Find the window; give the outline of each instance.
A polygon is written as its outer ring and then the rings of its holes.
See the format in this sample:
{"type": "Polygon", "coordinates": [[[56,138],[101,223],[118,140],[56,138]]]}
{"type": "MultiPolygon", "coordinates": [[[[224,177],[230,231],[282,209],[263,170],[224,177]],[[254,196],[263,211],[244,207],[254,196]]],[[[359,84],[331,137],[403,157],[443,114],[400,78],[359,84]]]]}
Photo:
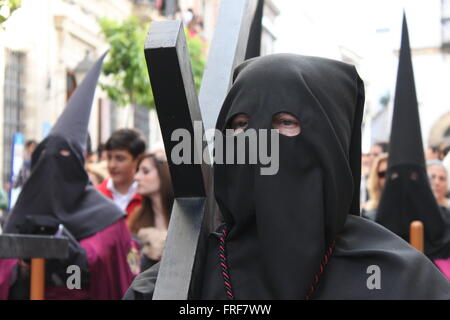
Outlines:
{"type": "Polygon", "coordinates": [[[5,66],[4,97],[4,103],[3,154],[3,181],[6,182],[10,180],[10,174],[12,146],[12,140],[15,133],[22,132],[24,128],[23,117],[22,113],[23,109],[24,94],[25,90],[24,85],[24,70],[25,54],[17,51],[6,50],[5,66]]]}
{"type": "Polygon", "coordinates": [[[442,37],[442,45],[445,49],[446,48],[450,47],[450,0],[442,0],[441,5],[441,9],[442,37]]]}
{"type": "Polygon", "coordinates": [[[68,100],[75,90],[77,86],[76,80],[74,72],[68,71],[66,73],[66,100],[68,100]]]}

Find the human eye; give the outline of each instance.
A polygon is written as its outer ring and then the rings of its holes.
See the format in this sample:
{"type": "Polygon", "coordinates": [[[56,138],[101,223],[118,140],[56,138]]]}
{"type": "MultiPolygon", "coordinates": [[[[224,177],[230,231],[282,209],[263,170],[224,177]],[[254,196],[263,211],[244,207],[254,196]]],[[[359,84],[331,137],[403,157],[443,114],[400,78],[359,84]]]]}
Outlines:
{"type": "Polygon", "coordinates": [[[248,127],[249,121],[250,120],[249,116],[243,113],[241,113],[234,116],[230,119],[229,124],[226,128],[231,129],[233,130],[233,134],[235,135],[243,131],[248,127]]]}
{"type": "Polygon", "coordinates": [[[300,122],[296,117],[291,114],[283,112],[274,115],[272,119],[272,126],[273,128],[278,130],[280,134],[287,136],[295,136],[299,134],[301,130],[300,123],[300,122]]]}
{"type": "Polygon", "coordinates": [[[295,126],[296,123],[294,121],[290,120],[282,120],[281,123],[282,121],[282,125],[287,126],[295,126]]]}

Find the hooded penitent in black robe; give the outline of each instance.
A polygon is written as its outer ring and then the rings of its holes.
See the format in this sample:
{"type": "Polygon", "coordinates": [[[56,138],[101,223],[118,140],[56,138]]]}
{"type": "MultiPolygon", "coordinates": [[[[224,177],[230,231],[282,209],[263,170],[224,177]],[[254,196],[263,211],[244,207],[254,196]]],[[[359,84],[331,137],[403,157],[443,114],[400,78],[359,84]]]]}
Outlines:
{"type": "Polygon", "coordinates": [[[403,23],[403,29],[396,88],[392,126],[390,140],[390,151],[388,162],[387,178],[378,209],[376,221],[407,241],[409,240],[409,229],[412,221],[418,220],[424,223],[424,252],[431,259],[448,259],[450,255],[450,224],[443,216],[430,187],[425,163],[418,106],[416,95],[406,19],[404,16],[403,23]]]}
{"type": "MultiPolygon", "coordinates": [[[[249,60],[237,68],[233,85],[223,105],[216,128],[223,132],[234,115],[245,112],[250,118],[247,129],[272,129],[272,116],[280,112],[290,113],[299,119],[301,131],[297,136],[279,136],[279,171],[274,175],[261,175],[261,164],[234,165],[230,164],[214,164],[215,195],[224,218],[224,225],[209,236],[201,293],[201,299],[373,299],[450,299],[450,284],[427,258],[400,238],[378,224],[359,217],[359,196],[361,127],[364,99],[364,86],[354,67],[341,62],[320,58],[286,54],[277,54],[249,60]],[[374,287],[371,278],[374,269],[380,271],[380,283],[374,287]]],[[[151,299],[158,270],[156,265],[137,277],[126,294],[125,299],[151,299]]],[[[236,139],[235,135],[225,139],[236,139]]]]}
{"type": "MultiPolygon", "coordinates": [[[[71,291],[66,288],[67,266],[74,264],[80,266],[82,273],[82,288],[86,294],[80,297],[87,298],[120,298],[124,291],[123,287],[129,285],[133,277],[127,262],[127,255],[131,248],[131,238],[124,220],[125,214],[118,209],[116,205],[97,191],[90,182],[84,168],[84,155],[88,133],[88,126],[93,99],[104,56],[104,54],[94,65],[71,97],[66,108],[54,126],[48,137],[38,145],[32,156],[32,172],[25,184],[11,213],[7,218],[4,228],[4,233],[41,234],[54,235],[58,230],[70,239],[69,259],[63,260],[47,260],[47,287],[55,287],[56,292],[51,298],[60,299],[77,297],[77,290],[71,291]]],[[[14,261],[0,261],[0,297],[8,294],[9,279],[14,261]]],[[[27,291],[16,283],[9,293],[10,298],[26,297],[27,291]]]]}

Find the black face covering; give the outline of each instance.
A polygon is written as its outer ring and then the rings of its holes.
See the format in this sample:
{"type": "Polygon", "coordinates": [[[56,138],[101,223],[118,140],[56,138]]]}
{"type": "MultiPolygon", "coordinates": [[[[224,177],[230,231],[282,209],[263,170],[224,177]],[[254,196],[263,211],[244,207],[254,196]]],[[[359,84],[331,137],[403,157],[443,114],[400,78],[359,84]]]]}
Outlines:
{"type": "Polygon", "coordinates": [[[421,221],[424,225],[424,250],[426,255],[432,259],[440,259],[450,257],[450,231],[446,222],[436,201],[429,185],[427,173],[423,167],[407,164],[389,167],[387,174],[387,179],[378,210],[377,221],[379,223],[401,237],[406,241],[409,241],[410,234],[409,230],[411,222],[416,220],[421,221]]]}
{"type": "Polygon", "coordinates": [[[39,191],[49,196],[53,196],[55,200],[51,205],[56,212],[69,209],[74,206],[83,194],[85,188],[88,183],[88,177],[83,167],[84,161],[80,155],[83,153],[63,138],[58,136],[54,136],[48,138],[41,143],[34,153],[32,159],[32,169],[37,169],[35,178],[43,181],[47,181],[46,187],[39,191]],[[66,181],[71,183],[62,183],[66,181]]]}
{"type": "MultiPolygon", "coordinates": [[[[332,60],[283,54],[269,56],[249,61],[238,69],[235,82],[224,104],[217,123],[217,128],[223,132],[234,115],[241,113],[247,114],[250,120],[247,129],[272,129],[272,117],[281,112],[289,113],[299,119],[301,131],[297,136],[279,136],[279,171],[274,175],[261,175],[261,164],[215,164],[215,195],[229,230],[227,238],[228,263],[236,298],[247,299],[302,299],[307,296],[310,286],[325,254],[344,225],[348,212],[358,207],[356,191],[359,187],[358,180],[353,177],[352,170],[359,171],[358,163],[349,161],[349,155],[357,149],[351,139],[360,140],[360,132],[353,132],[354,119],[361,116],[363,101],[362,83],[353,67],[332,60]]],[[[204,280],[203,298],[223,298],[225,293],[218,268],[217,239],[212,239],[206,269],[216,281],[204,280]]],[[[248,160],[248,143],[245,152],[248,160]]]]}

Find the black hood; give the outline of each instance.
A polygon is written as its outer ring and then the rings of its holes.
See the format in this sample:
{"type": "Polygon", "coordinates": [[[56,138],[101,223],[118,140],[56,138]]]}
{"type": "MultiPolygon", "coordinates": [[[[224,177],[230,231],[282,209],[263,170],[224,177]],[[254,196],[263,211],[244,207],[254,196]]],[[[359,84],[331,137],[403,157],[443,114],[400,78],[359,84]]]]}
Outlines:
{"type": "MultiPolygon", "coordinates": [[[[288,54],[277,54],[249,60],[237,68],[234,83],[223,105],[216,127],[223,133],[234,114],[245,113],[250,117],[248,129],[272,129],[272,116],[280,112],[290,113],[300,120],[301,134],[291,137],[279,135],[279,171],[274,175],[261,175],[261,164],[215,164],[215,195],[229,230],[227,239],[228,261],[236,292],[236,298],[277,299],[301,299],[306,296],[315,273],[318,269],[324,254],[342,229],[349,213],[359,214],[359,198],[361,123],[364,100],[363,84],[354,67],[343,63],[326,59],[288,54]]],[[[224,291],[219,280],[204,282],[203,298],[211,298],[224,291]]],[[[217,261],[213,244],[209,251],[206,271],[212,269],[217,261]]],[[[238,139],[234,135],[224,139],[238,139]]]]}
{"type": "Polygon", "coordinates": [[[425,254],[432,258],[446,258],[450,256],[450,228],[446,224],[430,187],[427,174],[420,125],[420,120],[415,85],[406,18],[404,14],[403,19],[402,36],[399,60],[390,143],[386,181],[378,209],[376,221],[401,237],[406,241],[409,241],[409,229],[412,221],[419,220],[424,223],[425,235],[425,254]]]}
{"type": "Polygon", "coordinates": [[[113,202],[103,196],[90,184],[87,174],[84,169],[84,158],[83,154],[87,139],[87,130],[92,103],[104,55],[94,65],[84,80],[71,97],[66,108],[60,117],[47,138],[38,145],[32,156],[32,172],[25,184],[12,211],[5,224],[4,233],[28,233],[23,230],[30,230],[28,224],[31,220],[36,221],[50,220],[64,225],[77,240],[87,237],[109,226],[125,216],[113,202]]]}

